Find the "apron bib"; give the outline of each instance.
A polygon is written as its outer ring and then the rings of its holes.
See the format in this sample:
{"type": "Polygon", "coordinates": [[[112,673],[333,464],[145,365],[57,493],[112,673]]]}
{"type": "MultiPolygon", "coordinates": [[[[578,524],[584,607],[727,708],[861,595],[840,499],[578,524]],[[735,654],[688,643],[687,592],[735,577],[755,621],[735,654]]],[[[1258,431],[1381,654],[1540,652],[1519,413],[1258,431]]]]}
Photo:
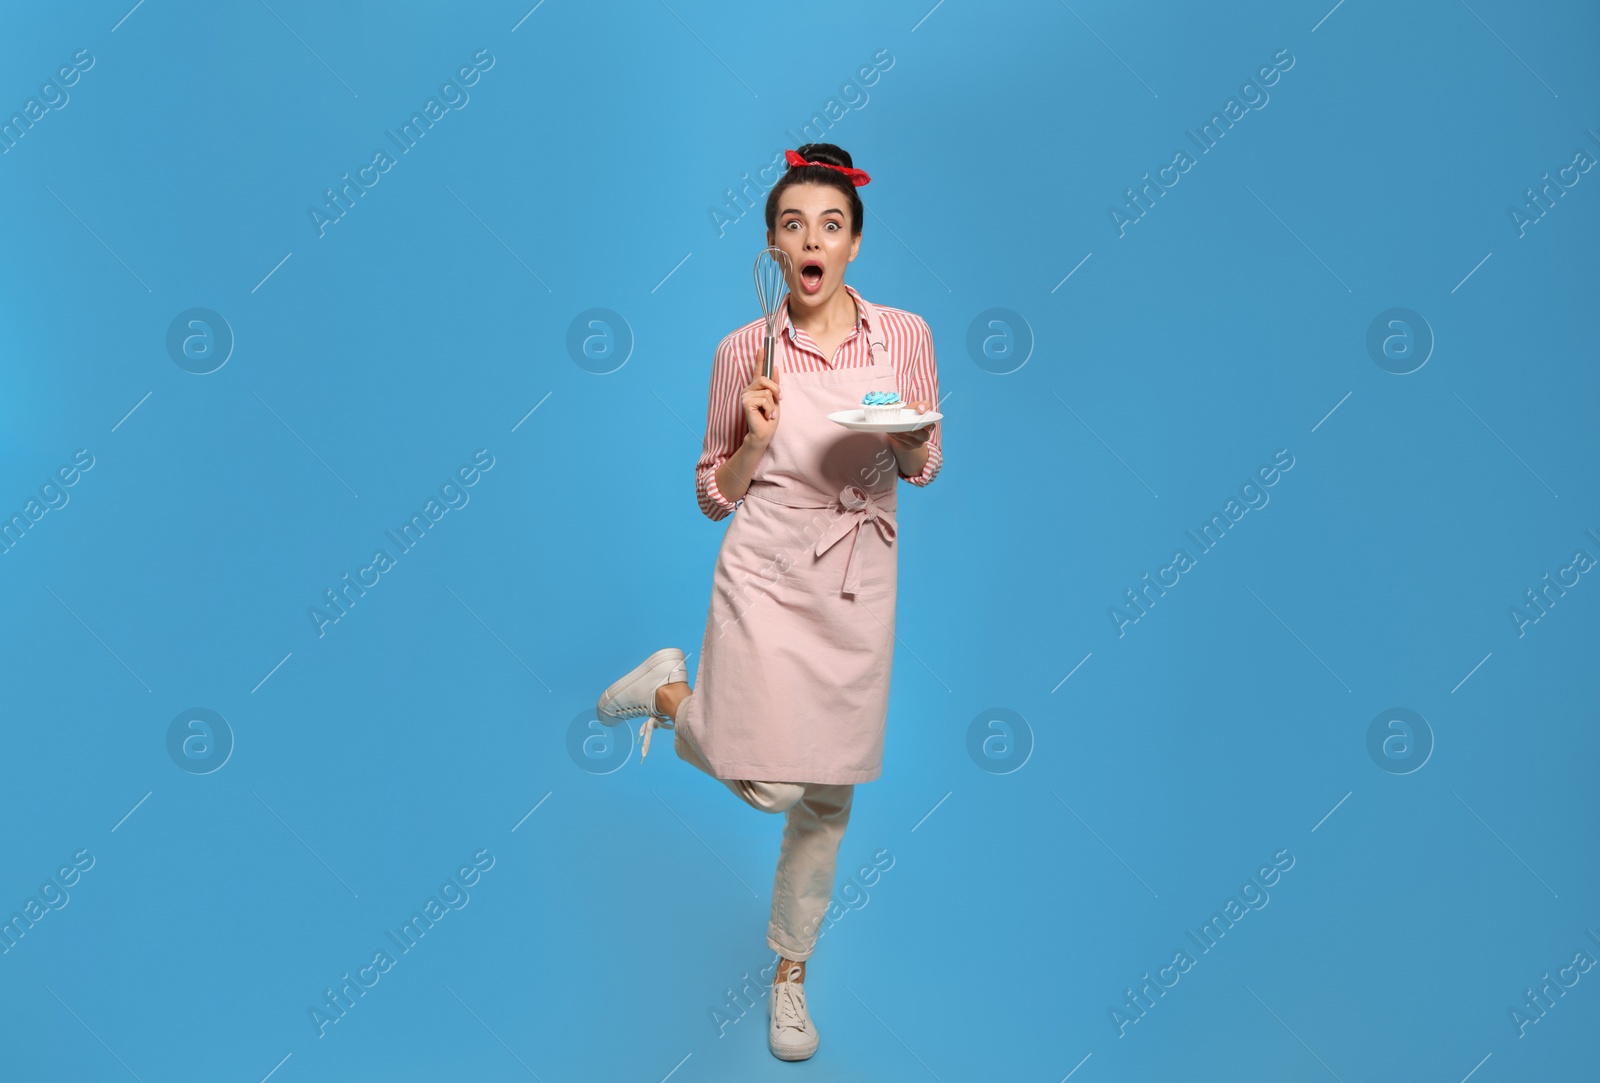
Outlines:
{"type": "Polygon", "coordinates": [[[865,392],[897,390],[897,377],[876,312],[863,300],[863,320],[873,360],[865,367],[790,373],[780,363],[790,349],[785,335],[774,340],[781,396],[777,429],[721,542],[694,689],[677,724],[676,748],[687,735],[719,778],[833,784],[867,782],[880,776],[893,653],[898,550],[895,539],[898,468],[887,435],[849,431],[826,418],[828,413],[859,406],[865,392]]]}

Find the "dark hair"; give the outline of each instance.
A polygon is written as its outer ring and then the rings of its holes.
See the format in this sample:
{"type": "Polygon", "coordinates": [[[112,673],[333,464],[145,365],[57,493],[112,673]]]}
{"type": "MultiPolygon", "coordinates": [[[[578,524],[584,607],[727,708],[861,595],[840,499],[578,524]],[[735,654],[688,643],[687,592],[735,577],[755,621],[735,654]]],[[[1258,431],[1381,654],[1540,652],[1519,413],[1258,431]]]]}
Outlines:
{"type": "MultiPolygon", "coordinates": [[[[815,165],[789,166],[769,194],[765,210],[766,227],[769,233],[775,232],[779,201],[786,187],[798,183],[814,183],[835,187],[847,196],[852,216],[852,236],[861,236],[864,214],[863,204],[852,181],[838,170],[815,165]]],[[[809,143],[797,148],[797,152],[809,162],[826,162],[833,165],[854,168],[850,154],[832,143],[809,143]]]]}

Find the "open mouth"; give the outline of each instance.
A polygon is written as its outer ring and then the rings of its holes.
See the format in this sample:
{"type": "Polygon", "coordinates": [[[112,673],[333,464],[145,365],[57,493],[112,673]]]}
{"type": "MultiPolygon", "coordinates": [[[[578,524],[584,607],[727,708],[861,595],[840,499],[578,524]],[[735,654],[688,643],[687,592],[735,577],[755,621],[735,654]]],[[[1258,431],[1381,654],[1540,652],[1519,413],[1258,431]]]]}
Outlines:
{"type": "Polygon", "coordinates": [[[824,277],[824,268],[818,260],[810,259],[801,265],[799,275],[802,287],[807,293],[814,293],[819,289],[824,277]]]}

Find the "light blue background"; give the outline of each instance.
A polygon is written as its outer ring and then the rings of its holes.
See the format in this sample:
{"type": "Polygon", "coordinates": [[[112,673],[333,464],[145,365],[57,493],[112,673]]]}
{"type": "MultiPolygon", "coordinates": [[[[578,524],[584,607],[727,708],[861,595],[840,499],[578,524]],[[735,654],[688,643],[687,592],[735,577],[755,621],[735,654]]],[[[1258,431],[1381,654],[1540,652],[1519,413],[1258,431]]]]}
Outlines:
{"type": "Polygon", "coordinates": [[[5,606],[3,915],[85,848],[95,864],[0,961],[5,1080],[750,1080],[1462,1080],[1593,1079],[1600,971],[1584,976],[1520,1037],[1509,1010],[1581,950],[1600,959],[1595,768],[1600,586],[1587,574],[1521,635],[1507,611],[1581,549],[1600,559],[1594,320],[1600,172],[1588,171],[1521,237],[1507,209],[1600,139],[1596,12],[1582,3],[1265,4],[707,4],[207,4],[96,2],[9,9],[0,50],[0,113],[9,116],[81,48],[95,64],[0,160],[4,207],[0,507],[9,518],[81,447],[95,464],[0,560],[5,606]],[[886,849],[895,863],[822,939],[806,980],[822,1050],[805,1066],[783,1067],[766,1052],[764,1002],[720,1035],[711,1010],[760,966],[780,824],[675,759],[668,734],[609,774],[568,755],[569,724],[649,650],[678,644],[695,665],[721,531],[693,503],[711,357],[720,336],[758,315],[749,267],[763,240],[759,209],[719,230],[710,214],[882,49],[889,64],[826,133],[873,175],[855,287],[932,325],[946,415],[944,471],[926,491],[901,487],[898,639],[883,778],[858,789],[839,880],[886,849]],[[307,612],[482,447],[495,462],[427,537],[320,638],[307,612]],[[477,851],[496,861],[443,922],[320,1036],[307,1013],[477,851]],[[1279,850],[1295,858],[1269,896],[1121,1036],[1109,1011],[1279,850]],[[322,237],[307,213],[482,48],[493,68],[322,237]],[[1294,58],[1269,95],[1121,236],[1108,213],[1282,49],[1294,58]],[[1108,613],[1282,448],[1295,465],[1122,636],[1108,613]],[[220,770],[192,775],[167,754],[168,724],[194,706],[223,715],[236,743],[220,770]],[[225,366],[198,377],[168,355],[168,325],[187,308],[212,309],[237,339],[225,366]],[[1425,366],[1394,376],[1367,352],[1368,326],[1387,308],[1412,309],[1437,340],[1425,366]],[[1411,774],[1368,754],[1368,724],[1395,706],[1425,717],[1434,747],[1411,774]],[[567,331],[590,308],[612,309],[632,352],[605,376],[576,363],[567,331]],[[1001,307],[1029,359],[1006,375],[966,345],[976,316],[1001,307]],[[1017,771],[967,750],[997,708],[1019,713],[1032,752],[1017,771]]]}

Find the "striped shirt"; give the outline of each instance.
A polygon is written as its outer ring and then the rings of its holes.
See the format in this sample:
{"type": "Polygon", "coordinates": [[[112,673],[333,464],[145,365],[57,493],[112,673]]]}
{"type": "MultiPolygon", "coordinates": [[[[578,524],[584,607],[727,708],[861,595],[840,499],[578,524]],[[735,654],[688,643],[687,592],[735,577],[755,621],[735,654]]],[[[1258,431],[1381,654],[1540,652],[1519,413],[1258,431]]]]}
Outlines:
{"type": "MultiPolygon", "coordinates": [[[[748,429],[739,397],[751,381],[764,346],[765,318],[759,318],[728,334],[715,349],[703,450],[696,466],[697,501],[702,512],[713,521],[723,519],[736,509],[737,503],[725,499],[717,488],[714,471],[740,448],[748,429]]],[[[925,389],[922,396],[938,402],[937,372],[930,328],[920,316],[898,308],[875,305],[903,395],[913,386],[925,389]]],[[[809,333],[790,324],[787,297],[776,317],[775,335],[787,335],[788,349],[782,362],[786,371],[810,372],[868,366],[873,360],[858,307],[855,329],[846,337],[832,360],[826,359],[809,333]]],[[[929,455],[923,471],[917,476],[898,475],[914,485],[925,486],[935,478],[942,462],[942,422],[935,422],[927,446],[929,455]]],[[[860,299],[858,292],[846,283],[843,287],[853,299],[860,299]]]]}

